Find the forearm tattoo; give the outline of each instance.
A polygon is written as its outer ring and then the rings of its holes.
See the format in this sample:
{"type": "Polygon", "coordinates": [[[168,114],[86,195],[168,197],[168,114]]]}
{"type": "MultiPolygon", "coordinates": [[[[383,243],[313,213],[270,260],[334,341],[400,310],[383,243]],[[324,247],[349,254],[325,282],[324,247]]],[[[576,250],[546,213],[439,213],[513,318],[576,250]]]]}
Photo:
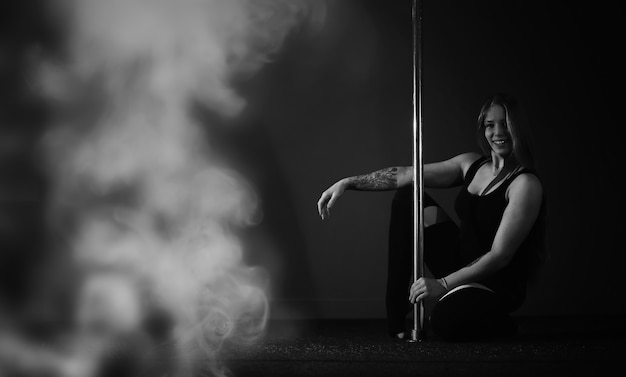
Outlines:
{"type": "Polygon", "coordinates": [[[396,189],[398,185],[398,168],[392,167],[373,172],[368,174],[354,177],[351,181],[351,187],[356,190],[380,191],[396,189]]]}

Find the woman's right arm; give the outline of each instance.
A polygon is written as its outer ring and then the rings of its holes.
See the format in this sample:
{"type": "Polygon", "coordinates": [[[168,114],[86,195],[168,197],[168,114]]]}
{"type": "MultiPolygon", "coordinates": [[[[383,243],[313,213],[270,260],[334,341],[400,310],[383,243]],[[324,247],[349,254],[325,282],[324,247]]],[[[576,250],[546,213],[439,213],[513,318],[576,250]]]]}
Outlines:
{"type": "Polygon", "coordinates": [[[343,178],[332,185],[326,190],[322,194],[317,204],[320,217],[323,219],[329,218],[330,213],[330,209],[341,195],[347,190],[370,191],[381,191],[392,190],[412,184],[413,176],[413,168],[409,166],[392,167],[379,170],[368,174],[343,178]]]}

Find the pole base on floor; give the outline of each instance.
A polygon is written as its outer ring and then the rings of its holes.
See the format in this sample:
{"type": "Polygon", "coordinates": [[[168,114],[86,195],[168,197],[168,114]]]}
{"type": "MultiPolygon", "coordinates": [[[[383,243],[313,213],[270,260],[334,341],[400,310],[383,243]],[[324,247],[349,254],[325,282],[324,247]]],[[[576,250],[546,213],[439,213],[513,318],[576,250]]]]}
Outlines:
{"type": "Polygon", "coordinates": [[[423,331],[414,329],[412,329],[410,338],[406,341],[409,343],[419,343],[423,341],[423,331]]]}

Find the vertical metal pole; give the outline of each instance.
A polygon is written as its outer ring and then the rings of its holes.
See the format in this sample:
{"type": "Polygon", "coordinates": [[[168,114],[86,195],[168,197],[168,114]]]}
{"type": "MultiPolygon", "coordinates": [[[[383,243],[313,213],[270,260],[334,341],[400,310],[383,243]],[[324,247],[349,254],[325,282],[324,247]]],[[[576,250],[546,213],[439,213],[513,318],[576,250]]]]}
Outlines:
{"type": "MultiPolygon", "coordinates": [[[[424,232],[423,209],[423,165],[422,142],[422,127],[423,123],[422,112],[422,86],[423,78],[422,45],[422,0],[413,0],[412,7],[413,35],[413,108],[413,133],[414,137],[413,154],[414,189],[414,222],[415,226],[413,275],[415,281],[424,275],[423,253],[424,247],[423,236],[424,232]]],[[[424,305],[421,301],[414,305],[413,318],[413,328],[411,332],[410,342],[419,342],[423,341],[424,315],[424,305]]]]}

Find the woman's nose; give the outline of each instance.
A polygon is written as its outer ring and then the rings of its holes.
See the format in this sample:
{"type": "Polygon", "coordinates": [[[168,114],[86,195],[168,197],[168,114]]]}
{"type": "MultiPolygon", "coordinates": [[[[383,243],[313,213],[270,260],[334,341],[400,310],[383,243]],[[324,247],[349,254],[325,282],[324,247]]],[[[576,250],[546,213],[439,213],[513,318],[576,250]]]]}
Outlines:
{"type": "Polygon", "coordinates": [[[505,133],[506,131],[506,127],[503,123],[499,122],[496,122],[494,128],[494,133],[498,135],[501,135],[505,133]]]}

